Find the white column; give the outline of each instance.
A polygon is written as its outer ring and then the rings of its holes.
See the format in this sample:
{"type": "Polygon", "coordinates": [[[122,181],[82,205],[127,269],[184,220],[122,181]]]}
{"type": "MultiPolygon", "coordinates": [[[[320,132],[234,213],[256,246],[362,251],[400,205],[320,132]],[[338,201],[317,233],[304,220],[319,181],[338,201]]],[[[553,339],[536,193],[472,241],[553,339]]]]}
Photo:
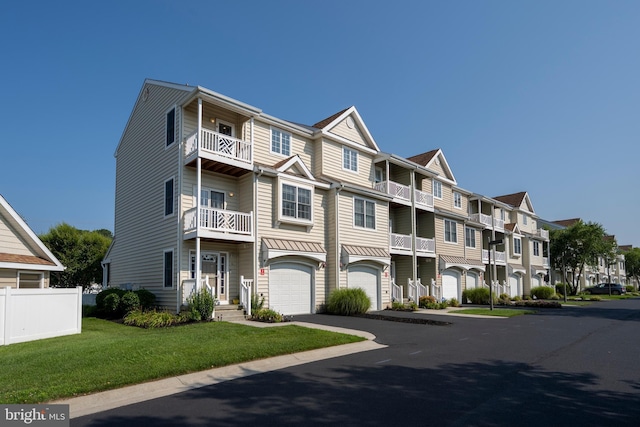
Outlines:
{"type": "MultiPolygon", "coordinates": [[[[197,164],[197,182],[195,200],[196,206],[196,260],[195,264],[196,274],[196,290],[199,290],[201,282],[201,257],[200,250],[201,252],[200,241],[200,209],[201,187],[202,186],[201,179],[201,170],[202,168],[200,155],[198,153],[197,164]]],[[[201,142],[200,140],[202,136],[202,113],[203,107],[201,97],[198,100],[198,113],[197,136],[198,147],[201,142]]]]}

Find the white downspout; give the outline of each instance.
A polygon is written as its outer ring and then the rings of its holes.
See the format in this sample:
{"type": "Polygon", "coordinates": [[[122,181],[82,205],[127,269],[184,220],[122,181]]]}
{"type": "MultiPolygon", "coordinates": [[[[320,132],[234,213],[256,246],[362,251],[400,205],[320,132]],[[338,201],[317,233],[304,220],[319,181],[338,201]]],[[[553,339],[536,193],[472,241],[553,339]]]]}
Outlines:
{"type": "Polygon", "coordinates": [[[179,313],[182,303],[182,296],[181,294],[182,288],[180,280],[181,275],[182,241],[183,230],[181,224],[183,214],[182,203],[182,194],[183,186],[182,179],[183,157],[184,144],[183,131],[183,126],[184,122],[183,118],[184,114],[184,110],[180,107],[180,119],[179,130],[180,138],[178,142],[178,149],[179,153],[178,158],[178,191],[177,216],[176,220],[177,226],[177,260],[176,283],[176,312],[179,313]]]}
{"type": "Polygon", "coordinates": [[[196,218],[196,261],[195,265],[196,271],[196,282],[195,289],[198,290],[201,282],[201,253],[200,230],[200,206],[199,208],[201,193],[201,167],[202,169],[200,153],[200,140],[202,133],[202,111],[203,107],[201,98],[198,98],[198,117],[196,141],[198,145],[197,150],[197,186],[195,198],[196,218]]]}
{"type": "Polygon", "coordinates": [[[339,227],[340,229],[339,220],[339,201],[340,191],[343,189],[344,185],[340,183],[340,187],[336,187],[335,213],[335,220],[336,228],[335,232],[336,242],[336,264],[335,262],[336,270],[336,285],[335,289],[340,289],[340,272],[341,268],[340,264],[341,250],[339,227]]]}

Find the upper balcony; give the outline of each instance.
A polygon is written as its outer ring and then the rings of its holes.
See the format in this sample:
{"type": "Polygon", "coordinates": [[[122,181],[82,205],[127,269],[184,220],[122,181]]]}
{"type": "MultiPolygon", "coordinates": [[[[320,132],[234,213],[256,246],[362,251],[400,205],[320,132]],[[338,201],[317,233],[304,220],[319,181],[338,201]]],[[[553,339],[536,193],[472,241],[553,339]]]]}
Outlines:
{"type": "Polygon", "coordinates": [[[490,215],[488,215],[480,213],[474,213],[469,215],[469,216],[471,220],[481,224],[485,225],[485,227],[490,228],[492,224],[492,219],[490,215]]]}
{"type": "MultiPolygon", "coordinates": [[[[412,253],[412,235],[407,235],[395,233],[390,233],[390,248],[392,253],[403,254],[408,255],[412,253]]],[[[416,237],[416,254],[419,256],[427,256],[435,254],[435,239],[416,237]]]]}
{"type": "Polygon", "coordinates": [[[399,201],[404,204],[410,204],[411,200],[411,194],[410,187],[396,182],[387,180],[375,183],[374,188],[377,190],[389,195],[393,197],[395,201],[399,201]]]}
{"type": "Polygon", "coordinates": [[[247,213],[228,210],[204,207],[200,207],[199,214],[199,227],[196,215],[196,208],[188,209],[184,215],[184,240],[198,237],[234,241],[249,242],[253,242],[253,216],[252,212],[247,213]]]}
{"type": "Polygon", "coordinates": [[[549,231],[545,229],[539,228],[540,229],[536,229],[533,233],[533,235],[541,238],[545,240],[549,240],[549,231]]]}
{"type": "Polygon", "coordinates": [[[494,228],[497,231],[504,231],[504,227],[505,223],[504,219],[494,218],[493,222],[494,228]]]}
{"type": "Polygon", "coordinates": [[[433,211],[434,209],[434,198],[432,194],[416,189],[415,191],[414,189],[415,206],[426,210],[433,211]]]}
{"type": "Polygon", "coordinates": [[[185,143],[185,164],[193,167],[199,157],[202,162],[202,168],[211,171],[234,176],[240,176],[253,170],[253,148],[251,142],[246,141],[220,133],[202,128],[198,138],[198,131],[194,132],[187,137],[185,143]]]}

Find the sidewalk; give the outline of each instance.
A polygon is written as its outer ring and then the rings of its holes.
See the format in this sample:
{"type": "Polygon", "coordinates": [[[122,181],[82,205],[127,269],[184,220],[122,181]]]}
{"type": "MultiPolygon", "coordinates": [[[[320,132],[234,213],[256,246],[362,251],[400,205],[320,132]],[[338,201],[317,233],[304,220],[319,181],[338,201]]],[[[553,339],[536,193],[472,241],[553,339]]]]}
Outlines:
{"type": "Polygon", "coordinates": [[[273,324],[249,321],[234,322],[256,327],[274,327],[294,324],[296,325],[359,336],[368,339],[361,342],[330,347],[254,361],[187,374],[83,396],[51,402],[53,404],[70,404],[70,418],[75,418],[124,406],[228,381],[235,379],[335,357],[387,347],[373,341],[375,336],[367,332],[303,322],[290,322],[273,324]]]}

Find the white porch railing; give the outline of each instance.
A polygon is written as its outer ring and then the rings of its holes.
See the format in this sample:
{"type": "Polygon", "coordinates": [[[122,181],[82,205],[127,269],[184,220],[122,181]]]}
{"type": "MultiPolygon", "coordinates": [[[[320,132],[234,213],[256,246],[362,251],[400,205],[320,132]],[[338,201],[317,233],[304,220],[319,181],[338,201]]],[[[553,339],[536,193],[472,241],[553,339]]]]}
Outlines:
{"type": "Polygon", "coordinates": [[[437,301],[442,301],[442,287],[441,285],[437,285],[436,281],[433,279],[431,279],[431,295],[436,298],[437,301]]]}
{"type": "Polygon", "coordinates": [[[543,264],[542,262],[543,267],[548,268],[550,267],[549,260],[549,259],[550,258],[546,257],[541,258],[543,259],[543,264]]]}
{"type": "Polygon", "coordinates": [[[494,218],[493,223],[495,229],[497,229],[504,230],[504,226],[505,222],[503,219],[494,218]]]}
{"type": "Polygon", "coordinates": [[[394,302],[398,302],[402,303],[404,300],[403,294],[403,290],[402,286],[397,285],[394,278],[392,278],[391,281],[392,301],[394,302]]]}
{"type": "Polygon", "coordinates": [[[216,291],[210,284],[208,275],[201,279],[201,283],[200,287],[196,286],[196,279],[190,279],[182,281],[182,301],[183,305],[187,305],[188,299],[196,292],[200,289],[205,288],[208,290],[211,295],[216,296],[216,291]]]}
{"type": "MultiPolygon", "coordinates": [[[[506,253],[502,251],[495,251],[495,260],[496,262],[505,263],[506,261],[506,253]]],[[[489,262],[489,250],[482,249],[482,262],[488,264],[489,262]]],[[[493,257],[492,259],[492,263],[494,261],[493,257]]]]}
{"type": "Polygon", "coordinates": [[[407,279],[408,283],[409,299],[417,303],[419,302],[419,297],[428,295],[427,287],[421,284],[421,279],[419,278],[414,282],[409,278],[407,279]]]}
{"type": "Polygon", "coordinates": [[[416,252],[431,253],[435,253],[435,239],[416,237],[416,252]]]}
{"type": "Polygon", "coordinates": [[[434,198],[432,194],[419,190],[415,189],[417,190],[414,190],[414,196],[416,205],[425,207],[429,208],[433,208],[434,206],[434,198]]]}
{"type": "Polygon", "coordinates": [[[390,195],[397,198],[409,201],[411,195],[409,186],[403,185],[393,181],[381,181],[383,182],[376,183],[374,187],[377,190],[390,195]]]}
{"type": "Polygon", "coordinates": [[[406,235],[395,233],[390,233],[390,245],[391,249],[412,250],[412,246],[411,242],[412,236],[410,235],[406,235]]]}
{"type": "MultiPolygon", "coordinates": [[[[235,234],[252,235],[252,212],[248,213],[239,212],[227,210],[200,207],[200,227],[206,229],[215,231],[235,234]]],[[[184,222],[184,232],[196,230],[196,207],[185,211],[184,222]]]]}
{"type": "Polygon", "coordinates": [[[251,301],[253,281],[252,279],[245,279],[243,275],[240,278],[240,302],[244,308],[246,316],[251,316],[251,301]]]}
{"type": "Polygon", "coordinates": [[[480,213],[472,213],[474,214],[470,214],[470,219],[474,221],[482,224],[488,227],[491,227],[492,223],[492,219],[490,215],[488,215],[480,213]]]}
{"type": "Polygon", "coordinates": [[[250,142],[245,141],[226,135],[211,131],[206,129],[202,129],[201,134],[200,143],[198,140],[197,131],[187,137],[185,145],[185,149],[187,157],[196,152],[200,149],[202,152],[222,156],[249,164],[252,164],[252,147],[250,142]]]}

